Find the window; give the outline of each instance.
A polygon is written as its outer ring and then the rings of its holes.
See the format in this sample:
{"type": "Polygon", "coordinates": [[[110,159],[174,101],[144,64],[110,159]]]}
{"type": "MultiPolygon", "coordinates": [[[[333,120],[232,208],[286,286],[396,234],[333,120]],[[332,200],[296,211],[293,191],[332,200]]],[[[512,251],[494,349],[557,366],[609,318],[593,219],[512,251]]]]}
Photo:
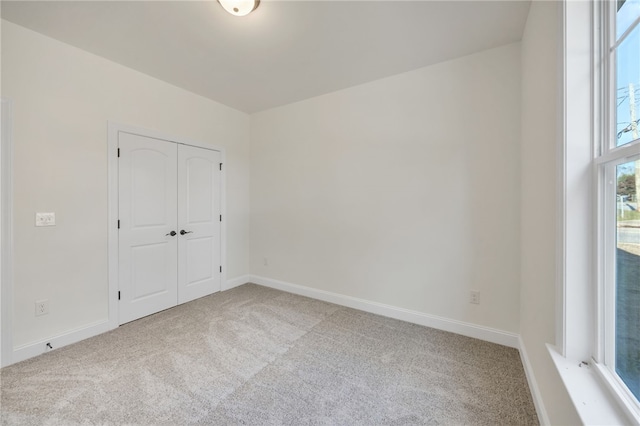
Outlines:
{"type": "Polygon", "coordinates": [[[611,382],[636,415],[640,414],[640,207],[638,199],[640,181],[640,0],[601,1],[603,30],[601,34],[602,68],[598,70],[602,82],[600,115],[602,126],[596,151],[595,166],[599,178],[597,202],[599,276],[601,316],[599,351],[597,358],[610,376],[611,382]]]}

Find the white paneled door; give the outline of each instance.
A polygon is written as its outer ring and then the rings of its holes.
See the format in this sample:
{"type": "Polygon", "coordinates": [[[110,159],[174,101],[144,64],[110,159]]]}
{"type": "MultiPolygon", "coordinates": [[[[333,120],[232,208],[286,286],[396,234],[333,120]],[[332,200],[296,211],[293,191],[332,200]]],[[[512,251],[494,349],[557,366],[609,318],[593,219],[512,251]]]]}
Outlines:
{"type": "Polygon", "coordinates": [[[124,132],[120,132],[118,137],[119,149],[119,299],[119,322],[122,324],[220,290],[220,152],[124,132]]]}
{"type": "Polygon", "coordinates": [[[212,293],[220,290],[220,220],[220,152],[183,145],[179,145],[178,158],[178,221],[179,225],[178,248],[178,303],[183,303],[212,293]]]}

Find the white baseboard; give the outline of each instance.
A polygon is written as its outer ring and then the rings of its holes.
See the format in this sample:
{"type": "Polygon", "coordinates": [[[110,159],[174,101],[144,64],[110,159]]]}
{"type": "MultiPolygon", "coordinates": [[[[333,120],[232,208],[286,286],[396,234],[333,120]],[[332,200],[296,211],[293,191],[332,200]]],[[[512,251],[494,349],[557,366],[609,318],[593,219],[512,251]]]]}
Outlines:
{"type": "MultiPolygon", "coordinates": [[[[376,314],[491,342],[519,349],[523,365],[538,417],[542,425],[550,424],[525,346],[519,335],[491,328],[396,307],[362,299],[253,275],[245,275],[226,281],[223,286],[222,290],[228,290],[250,282],[260,285],[376,314]]],[[[51,350],[46,346],[49,342],[54,350],[109,331],[113,328],[107,319],[49,338],[15,348],[7,365],[19,362],[42,354],[51,350]]]]}
{"type": "Polygon", "coordinates": [[[19,362],[42,354],[53,350],[46,346],[48,342],[54,350],[106,332],[112,329],[107,319],[63,333],[59,335],[21,346],[15,348],[12,354],[11,364],[19,362]]]}
{"type": "MultiPolygon", "coordinates": [[[[2,360],[5,366],[13,364],[42,354],[52,350],[47,345],[48,342],[54,350],[106,332],[118,327],[118,324],[110,325],[108,320],[103,320],[98,322],[69,331],[62,334],[31,343],[16,347],[11,354],[11,359],[7,360],[2,360]]],[[[237,287],[250,281],[250,275],[245,275],[226,281],[223,285],[222,291],[237,287]]]]}
{"type": "Polygon", "coordinates": [[[295,284],[288,283],[259,276],[251,275],[249,281],[256,284],[344,306],[384,316],[470,337],[519,349],[519,336],[513,333],[460,321],[432,315],[367,300],[325,291],[295,284]]]}
{"type": "Polygon", "coordinates": [[[537,382],[533,373],[533,368],[531,364],[522,338],[519,335],[518,339],[519,343],[519,350],[521,359],[532,396],[539,422],[543,426],[551,425],[549,418],[542,399],[541,393],[537,384],[537,382]]]}
{"type": "Polygon", "coordinates": [[[237,277],[233,279],[227,280],[225,284],[224,282],[222,286],[222,291],[228,290],[250,282],[251,276],[249,275],[245,275],[243,276],[237,277]]]}

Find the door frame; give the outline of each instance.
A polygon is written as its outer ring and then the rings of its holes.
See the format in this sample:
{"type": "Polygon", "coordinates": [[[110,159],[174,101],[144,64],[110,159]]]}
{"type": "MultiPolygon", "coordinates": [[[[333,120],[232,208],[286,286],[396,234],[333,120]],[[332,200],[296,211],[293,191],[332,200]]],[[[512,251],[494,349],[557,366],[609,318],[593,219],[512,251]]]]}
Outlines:
{"type": "Polygon", "coordinates": [[[13,360],[13,219],[13,125],[12,121],[13,105],[12,100],[3,98],[0,101],[1,116],[0,121],[0,223],[0,336],[0,368],[12,364],[13,360]]]}
{"type": "Polygon", "coordinates": [[[222,290],[226,281],[226,200],[226,158],[224,148],[216,145],[210,145],[157,131],[109,121],[108,126],[108,265],[108,322],[111,329],[119,327],[118,296],[119,284],[118,279],[119,265],[118,242],[118,201],[119,197],[118,182],[118,158],[117,153],[119,132],[125,132],[141,136],[148,137],[220,152],[220,160],[223,164],[220,179],[220,208],[223,219],[221,223],[220,236],[221,240],[220,255],[222,270],[220,281],[222,290]]]}

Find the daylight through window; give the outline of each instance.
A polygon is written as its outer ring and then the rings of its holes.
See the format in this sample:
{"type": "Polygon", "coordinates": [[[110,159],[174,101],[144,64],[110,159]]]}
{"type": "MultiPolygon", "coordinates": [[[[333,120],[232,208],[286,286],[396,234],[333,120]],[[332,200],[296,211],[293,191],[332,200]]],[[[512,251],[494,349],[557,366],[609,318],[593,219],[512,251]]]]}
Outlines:
{"type": "Polygon", "coordinates": [[[603,2],[610,10],[605,11],[605,27],[609,24],[610,30],[604,34],[607,48],[604,63],[609,68],[603,70],[604,88],[603,117],[609,117],[609,126],[605,125],[596,164],[601,181],[598,197],[599,201],[598,222],[601,227],[598,252],[602,255],[601,268],[604,322],[603,329],[605,364],[628,397],[638,408],[640,397],[640,215],[638,197],[640,185],[640,137],[639,133],[640,111],[640,0],[623,0],[614,2],[603,2]]]}

